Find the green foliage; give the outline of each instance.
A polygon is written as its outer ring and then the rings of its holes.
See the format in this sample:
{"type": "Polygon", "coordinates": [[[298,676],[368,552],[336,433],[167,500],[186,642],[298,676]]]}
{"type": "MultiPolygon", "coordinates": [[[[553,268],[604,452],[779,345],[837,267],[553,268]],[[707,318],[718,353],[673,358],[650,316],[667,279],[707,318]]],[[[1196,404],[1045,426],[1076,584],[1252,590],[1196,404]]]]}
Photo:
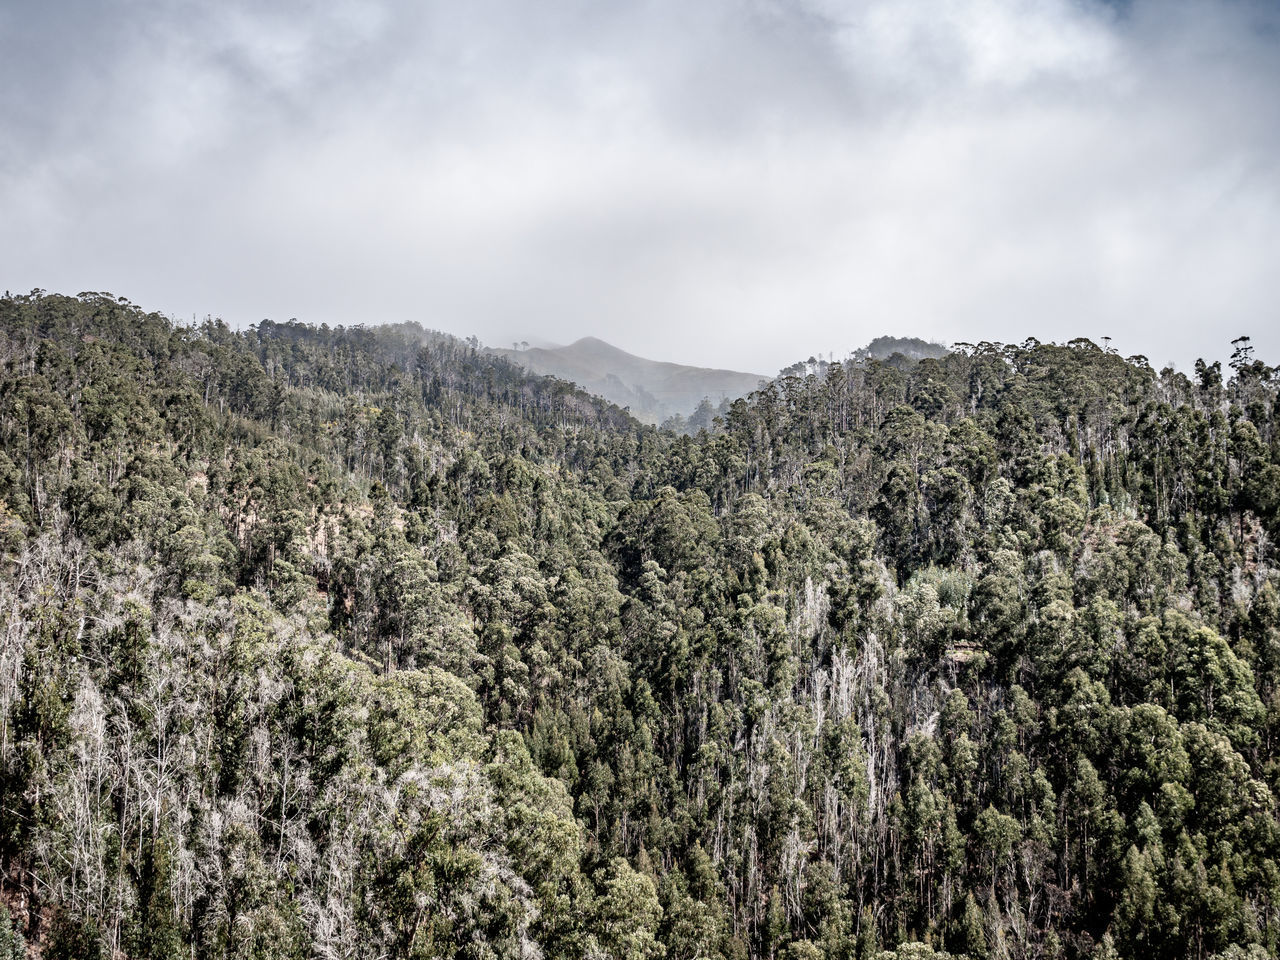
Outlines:
{"type": "Polygon", "coordinates": [[[696,414],[697,437],[656,430],[560,381],[533,377],[470,344],[414,326],[332,329],[266,322],[239,333],[214,320],[186,328],[102,294],[0,299],[0,953],[54,957],[565,957],[740,958],[1274,956],[1280,943],[1280,577],[1273,560],[1280,447],[1276,371],[1250,358],[1188,378],[1088,343],[967,346],[946,355],[800,364],[752,397],[696,414]]]}
{"type": "Polygon", "coordinates": [[[27,950],[25,940],[18,926],[14,924],[8,909],[4,904],[0,903],[0,960],[27,960],[27,950]]]}
{"type": "Polygon", "coordinates": [[[614,858],[597,881],[598,892],[594,919],[602,955],[620,960],[624,958],[660,958],[665,956],[665,948],[656,936],[663,913],[654,883],[650,877],[636,871],[622,858],[614,858]]]}

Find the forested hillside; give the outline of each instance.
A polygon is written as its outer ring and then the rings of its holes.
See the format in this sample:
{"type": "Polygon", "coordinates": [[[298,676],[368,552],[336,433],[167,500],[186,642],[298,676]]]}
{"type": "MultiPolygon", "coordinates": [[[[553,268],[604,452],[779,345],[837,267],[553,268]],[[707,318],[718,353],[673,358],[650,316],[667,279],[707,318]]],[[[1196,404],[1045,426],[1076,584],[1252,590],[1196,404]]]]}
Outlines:
{"type": "Polygon", "coordinates": [[[925,958],[1280,957],[1280,460],[1276,374],[1239,342],[1231,369],[1200,365],[1191,378],[1081,342],[964,347],[939,359],[889,364],[872,359],[776,380],[695,438],[659,431],[574,388],[420,327],[181,326],[105,294],[0,299],[0,957],[89,958],[925,958]]]}

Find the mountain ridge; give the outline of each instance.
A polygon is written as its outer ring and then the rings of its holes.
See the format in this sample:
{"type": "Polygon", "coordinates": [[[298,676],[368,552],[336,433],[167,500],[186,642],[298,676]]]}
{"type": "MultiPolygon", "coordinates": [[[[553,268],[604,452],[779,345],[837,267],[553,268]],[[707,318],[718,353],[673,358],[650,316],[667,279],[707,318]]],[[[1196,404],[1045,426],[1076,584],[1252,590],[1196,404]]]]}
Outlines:
{"type": "Polygon", "coordinates": [[[568,345],[519,349],[490,348],[491,353],[502,356],[534,374],[555,376],[575,383],[584,389],[629,410],[638,420],[657,425],[670,417],[689,415],[705,398],[714,404],[747,395],[772,378],[761,374],[717,368],[709,368],[639,357],[596,336],[585,336],[568,345]]]}

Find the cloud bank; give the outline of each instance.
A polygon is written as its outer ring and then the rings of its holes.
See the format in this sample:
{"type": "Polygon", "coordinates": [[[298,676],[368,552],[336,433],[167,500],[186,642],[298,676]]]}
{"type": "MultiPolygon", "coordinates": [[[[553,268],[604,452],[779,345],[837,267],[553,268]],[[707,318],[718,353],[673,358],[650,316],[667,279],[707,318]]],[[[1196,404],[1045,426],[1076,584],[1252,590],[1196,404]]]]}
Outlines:
{"type": "Polygon", "coordinates": [[[818,351],[842,354],[885,332],[955,341],[1093,338],[1185,368],[1198,356],[1226,357],[1232,336],[1250,333],[1262,358],[1280,363],[1280,14],[1274,4],[1185,0],[1107,4],[1090,0],[737,0],[383,2],[283,3],[49,0],[0,9],[0,130],[0,285],[10,289],[109,290],[181,318],[214,314],[236,324],[291,317],[328,324],[412,320],[493,343],[599,335],[641,355],[766,372],[818,351]]]}

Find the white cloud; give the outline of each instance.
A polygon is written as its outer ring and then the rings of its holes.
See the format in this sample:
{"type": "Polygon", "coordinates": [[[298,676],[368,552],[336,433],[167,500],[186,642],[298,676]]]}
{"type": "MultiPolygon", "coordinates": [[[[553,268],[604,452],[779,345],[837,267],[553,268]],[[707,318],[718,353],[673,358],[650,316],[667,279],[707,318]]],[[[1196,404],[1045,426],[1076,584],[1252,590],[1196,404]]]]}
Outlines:
{"type": "Polygon", "coordinates": [[[825,0],[591,3],[581,0],[395,3],[181,6],[144,1],[111,5],[48,3],[0,24],[27,53],[0,67],[0,124],[14,134],[0,151],[0,283],[10,288],[107,289],[179,315],[212,312],[238,322],[294,316],[327,323],[411,319],[493,341],[599,335],[646,354],[767,371],[816,351],[847,351],[886,331],[971,340],[1113,336],[1120,349],[1187,365],[1196,354],[1226,355],[1230,338],[1247,330],[1264,358],[1280,360],[1273,261],[1280,244],[1280,75],[1275,16],[1265,5],[1177,2],[1116,8],[1082,0],[929,0],[911,4],[825,0]],[[66,63],[40,52],[70,50],[66,63]]]}

